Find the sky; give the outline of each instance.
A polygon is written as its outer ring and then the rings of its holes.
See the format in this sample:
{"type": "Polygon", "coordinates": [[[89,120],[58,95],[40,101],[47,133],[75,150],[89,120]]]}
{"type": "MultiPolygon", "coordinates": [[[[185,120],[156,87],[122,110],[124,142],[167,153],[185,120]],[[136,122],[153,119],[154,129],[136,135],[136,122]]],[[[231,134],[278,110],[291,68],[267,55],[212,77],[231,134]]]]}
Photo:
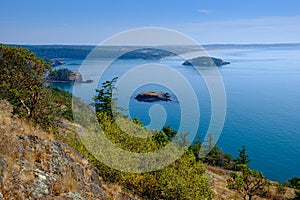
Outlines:
{"type": "Polygon", "coordinates": [[[0,0],[0,43],[13,44],[82,44],[97,45],[107,38],[124,31],[136,28],[153,27],[169,28],[181,32],[194,39],[200,44],[216,44],[277,43],[300,43],[300,0],[251,0],[246,1],[238,0],[50,0],[0,0]]]}

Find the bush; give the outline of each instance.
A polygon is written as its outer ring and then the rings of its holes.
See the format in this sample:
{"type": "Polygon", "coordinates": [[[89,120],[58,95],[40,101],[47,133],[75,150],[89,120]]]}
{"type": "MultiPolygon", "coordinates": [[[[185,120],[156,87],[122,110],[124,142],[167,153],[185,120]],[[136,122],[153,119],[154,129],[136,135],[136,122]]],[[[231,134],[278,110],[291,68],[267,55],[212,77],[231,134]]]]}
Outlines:
{"type": "Polygon", "coordinates": [[[14,114],[18,114],[20,117],[24,117],[29,119],[45,128],[55,128],[61,116],[71,120],[71,95],[64,92],[55,90],[45,86],[46,79],[45,77],[48,72],[52,70],[50,64],[41,59],[36,57],[33,53],[26,49],[17,47],[12,47],[0,45],[0,98],[8,100],[14,106],[14,114]]]}
{"type": "Polygon", "coordinates": [[[266,197],[264,196],[268,195],[268,194],[270,183],[268,180],[266,180],[262,173],[254,170],[249,169],[245,164],[240,164],[237,168],[241,169],[241,173],[235,172],[231,173],[230,177],[227,181],[228,185],[226,186],[230,189],[232,189],[238,191],[243,197],[245,199],[248,197],[249,200],[253,199],[254,196],[266,197]]]}

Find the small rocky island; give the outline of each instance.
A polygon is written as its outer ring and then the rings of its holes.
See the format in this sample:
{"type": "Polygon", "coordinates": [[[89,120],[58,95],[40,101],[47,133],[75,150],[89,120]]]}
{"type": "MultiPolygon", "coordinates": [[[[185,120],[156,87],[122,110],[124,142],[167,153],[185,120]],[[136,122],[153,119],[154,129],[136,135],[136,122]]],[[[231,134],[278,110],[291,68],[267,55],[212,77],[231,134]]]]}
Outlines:
{"type": "Polygon", "coordinates": [[[210,57],[203,56],[195,58],[188,60],[187,60],[182,64],[188,66],[205,67],[210,67],[217,66],[217,67],[230,64],[230,62],[226,62],[221,59],[210,57]]]}
{"type": "Polygon", "coordinates": [[[137,101],[149,102],[162,101],[171,101],[170,96],[170,94],[166,92],[160,92],[148,91],[144,91],[146,92],[142,92],[138,94],[135,98],[137,101]]]}
{"type": "Polygon", "coordinates": [[[47,80],[48,82],[63,83],[91,83],[94,81],[92,80],[88,80],[84,81],[82,76],[80,72],[68,70],[70,69],[62,69],[56,70],[52,72],[48,75],[47,80]]]}

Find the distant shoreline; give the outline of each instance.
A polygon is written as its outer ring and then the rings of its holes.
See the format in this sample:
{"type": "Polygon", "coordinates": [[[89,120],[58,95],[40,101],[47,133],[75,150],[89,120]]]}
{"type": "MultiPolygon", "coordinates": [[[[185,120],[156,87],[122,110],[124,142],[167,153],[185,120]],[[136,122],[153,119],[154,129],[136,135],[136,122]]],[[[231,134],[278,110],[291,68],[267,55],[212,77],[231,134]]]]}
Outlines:
{"type": "MultiPolygon", "coordinates": [[[[256,48],[287,48],[300,47],[300,43],[275,43],[271,44],[209,44],[194,46],[196,45],[170,45],[147,46],[106,46],[84,45],[27,45],[7,44],[3,44],[10,46],[18,46],[26,48],[35,53],[38,57],[50,60],[55,59],[84,59],[94,50],[99,51],[99,58],[115,58],[116,55],[120,55],[124,59],[124,55],[122,56],[122,52],[125,54],[132,51],[139,49],[153,49],[151,56],[146,57],[146,59],[154,59],[167,57],[173,53],[171,52],[178,52],[183,54],[188,52],[192,52],[202,50],[206,51],[213,50],[237,49],[256,48]],[[162,52],[165,54],[158,56],[156,54],[158,49],[160,49],[160,53],[162,52]],[[165,53],[167,51],[162,51],[166,46],[170,54],[165,53]],[[171,49],[174,48],[174,51],[171,49]]],[[[129,53],[126,58],[128,59],[133,58],[131,59],[137,58],[137,55],[133,55],[129,53]]],[[[142,51],[137,53],[139,54],[144,51],[142,51]]]]}
{"type": "Polygon", "coordinates": [[[81,82],[71,81],[66,81],[60,80],[62,81],[58,80],[48,80],[45,82],[50,83],[67,83],[71,84],[80,83],[92,83],[93,81],[93,80],[79,81],[81,82]]]}

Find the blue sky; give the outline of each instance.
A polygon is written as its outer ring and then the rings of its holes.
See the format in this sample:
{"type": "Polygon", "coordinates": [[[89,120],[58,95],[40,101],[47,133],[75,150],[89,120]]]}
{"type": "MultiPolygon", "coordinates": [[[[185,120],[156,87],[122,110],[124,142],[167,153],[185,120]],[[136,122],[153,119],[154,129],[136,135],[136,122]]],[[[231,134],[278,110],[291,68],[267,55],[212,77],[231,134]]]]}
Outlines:
{"type": "Polygon", "coordinates": [[[233,0],[115,0],[53,0],[49,1],[39,0],[11,0],[7,1],[1,0],[0,25],[0,42],[5,43],[28,44],[98,44],[106,38],[125,30],[144,27],[159,27],[170,28],[181,32],[193,38],[201,44],[224,43],[300,43],[300,0],[253,0],[249,1],[233,0]]]}

